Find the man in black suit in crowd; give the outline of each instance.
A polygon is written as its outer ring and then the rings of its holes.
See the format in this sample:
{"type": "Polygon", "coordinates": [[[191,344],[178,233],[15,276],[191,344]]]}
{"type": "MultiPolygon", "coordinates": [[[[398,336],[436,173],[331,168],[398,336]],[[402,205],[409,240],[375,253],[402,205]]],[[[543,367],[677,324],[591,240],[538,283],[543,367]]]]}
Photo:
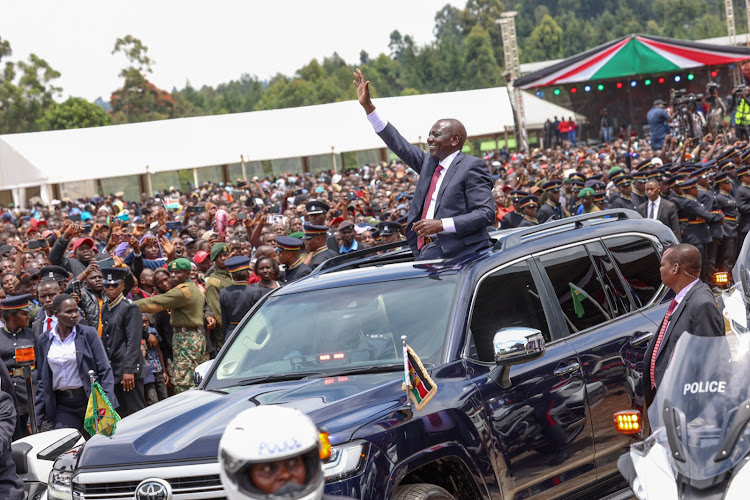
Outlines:
{"type": "Polygon", "coordinates": [[[432,126],[427,139],[429,155],[418,147],[409,143],[392,125],[378,115],[370,98],[369,83],[358,68],[354,74],[359,101],[375,131],[392,151],[405,163],[420,175],[407,219],[407,241],[418,260],[447,258],[454,259],[488,248],[490,243],[487,227],[492,225],[495,220],[496,208],[492,194],[492,180],[488,168],[481,159],[463,154],[461,150],[467,137],[466,128],[456,119],[441,119],[432,126]]]}
{"type": "Polygon", "coordinates": [[[662,256],[660,271],[662,282],[673,291],[676,295],[656,333],[647,348],[644,360],[643,388],[646,405],[650,405],[670,361],[675,346],[680,336],[685,332],[700,336],[721,336],[725,334],[724,321],[710,288],[699,280],[701,269],[701,255],[697,248],[689,244],[680,244],[667,249],[662,256]]]}
{"type": "Polygon", "coordinates": [[[658,220],[671,229],[675,234],[678,241],[682,240],[677,210],[677,205],[659,196],[660,188],[658,181],[651,180],[646,183],[645,192],[648,201],[638,206],[637,211],[642,217],[654,219],[658,220]]]}

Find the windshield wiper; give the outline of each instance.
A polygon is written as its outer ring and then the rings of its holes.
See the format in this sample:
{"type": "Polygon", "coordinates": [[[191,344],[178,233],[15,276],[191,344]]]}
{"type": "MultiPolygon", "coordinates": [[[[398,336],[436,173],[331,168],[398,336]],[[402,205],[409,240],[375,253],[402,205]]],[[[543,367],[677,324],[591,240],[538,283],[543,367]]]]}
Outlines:
{"type": "Polygon", "coordinates": [[[275,382],[305,379],[311,377],[317,377],[324,376],[325,372],[317,372],[308,371],[306,372],[294,372],[270,374],[250,377],[222,386],[221,388],[250,385],[266,382],[275,382]]]}
{"type": "MultiPolygon", "coordinates": [[[[392,363],[390,364],[362,366],[346,368],[329,373],[333,376],[353,374],[378,373],[387,372],[404,371],[404,363],[392,363]]],[[[428,369],[433,367],[435,365],[429,364],[424,364],[424,367],[428,369]]]]}

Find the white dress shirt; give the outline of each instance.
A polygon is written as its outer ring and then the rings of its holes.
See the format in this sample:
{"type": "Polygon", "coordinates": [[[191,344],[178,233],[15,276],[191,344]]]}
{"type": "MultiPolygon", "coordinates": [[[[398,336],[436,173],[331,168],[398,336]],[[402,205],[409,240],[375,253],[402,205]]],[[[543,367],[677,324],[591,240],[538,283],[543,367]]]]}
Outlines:
{"type": "Polygon", "coordinates": [[[57,326],[58,321],[56,316],[55,315],[51,316],[47,316],[45,311],[42,326],[42,333],[43,333],[49,330],[55,330],[57,326]],[[51,325],[49,329],[47,328],[48,320],[51,320],[50,325],[51,325]]]}
{"type": "MultiPolygon", "coordinates": [[[[424,219],[433,219],[434,216],[437,198],[443,180],[447,171],[460,151],[456,151],[438,163],[443,167],[440,173],[435,189],[433,193],[426,212],[423,216],[424,219]]],[[[378,115],[376,110],[366,116],[376,133],[380,133],[387,125],[388,121],[382,118],[378,115]]],[[[443,227],[443,232],[451,233],[455,233],[456,230],[453,218],[443,218],[441,220],[443,227]]]]}
{"type": "Polygon", "coordinates": [[[658,212],[660,204],[661,196],[658,196],[656,200],[653,202],[650,200],[648,200],[646,215],[647,219],[651,213],[652,208],[651,207],[653,203],[653,217],[649,217],[655,220],[658,220],[658,212]]]}
{"type": "Polygon", "coordinates": [[[48,333],[51,341],[47,357],[52,375],[52,386],[53,390],[62,390],[73,389],[82,387],[81,379],[78,368],[76,355],[75,338],[77,333],[75,326],[70,334],[64,341],[60,338],[56,327],[48,333]]]}

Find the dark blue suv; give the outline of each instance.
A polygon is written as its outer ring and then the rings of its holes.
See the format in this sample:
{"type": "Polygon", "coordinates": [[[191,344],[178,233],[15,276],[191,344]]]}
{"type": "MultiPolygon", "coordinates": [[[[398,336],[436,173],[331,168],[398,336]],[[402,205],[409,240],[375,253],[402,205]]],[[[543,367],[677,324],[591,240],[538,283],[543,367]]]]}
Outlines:
{"type": "Polygon", "coordinates": [[[307,278],[268,295],[243,320],[206,373],[200,388],[163,401],[121,421],[113,439],[98,436],[56,462],[56,482],[66,482],[73,499],[131,499],[142,481],[161,477],[171,488],[171,499],[223,498],[216,459],[218,442],[227,422],[241,410],[260,404],[288,405],[302,410],[329,432],[334,454],[325,465],[328,493],[366,499],[590,498],[615,492],[624,487],[615,464],[632,440],[614,431],[613,412],[642,404],[640,382],[644,351],[665,312],[667,291],[660,282],[659,263],[662,252],[677,241],[671,231],[657,221],[645,220],[632,211],[617,210],[576,217],[534,227],[494,232],[495,248],[459,262],[414,262],[408,250],[367,255],[357,260],[332,259],[307,278]],[[403,389],[402,334],[421,359],[437,386],[437,394],[421,412],[408,405],[403,389]]]}

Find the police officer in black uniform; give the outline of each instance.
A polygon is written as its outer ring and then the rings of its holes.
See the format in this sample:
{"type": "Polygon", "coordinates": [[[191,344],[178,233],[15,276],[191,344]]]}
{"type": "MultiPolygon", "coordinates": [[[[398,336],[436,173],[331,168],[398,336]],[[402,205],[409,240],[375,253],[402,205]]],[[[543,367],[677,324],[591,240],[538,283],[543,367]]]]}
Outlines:
{"type": "Polygon", "coordinates": [[[278,236],[275,241],[276,242],[277,262],[285,266],[285,283],[291,283],[308,275],[312,272],[311,268],[304,264],[301,254],[301,250],[303,246],[303,241],[297,238],[293,238],[288,236],[278,236]]]}
{"type": "Polygon", "coordinates": [[[631,195],[630,195],[634,205],[636,208],[649,200],[645,194],[645,185],[647,178],[646,172],[637,172],[632,175],[633,182],[631,195]]]}
{"type": "MultiPolygon", "coordinates": [[[[313,200],[307,202],[305,205],[307,214],[305,218],[308,223],[318,226],[326,226],[326,216],[330,210],[330,206],[322,200],[313,200]]],[[[338,256],[339,246],[338,241],[331,230],[328,228],[326,243],[329,249],[333,250],[338,256]]]]}
{"type": "MultiPolygon", "coordinates": [[[[571,195],[566,198],[566,207],[568,211],[571,215],[575,215],[577,212],[577,207],[580,205],[581,201],[579,198],[580,192],[585,186],[585,181],[580,179],[577,177],[569,181],[567,192],[571,195]]],[[[579,173],[578,175],[582,177],[579,173]]]]}
{"type": "Polygon", "coordinates": [[[500,229],[505,229],[518,227],[523,219],[523,214],[521,213],[520,202],[528,193],[520,190],[512,190],[509,194],[514,210],[504,215],[501,220],[500,229]]]}
{"type": "Polygon", "coordinates": [[[263,294],[257,287],[250,286],[248,282],[250,274],[250,258],[242,256],[235,256],[227,259],[225,265],[232,278],[234,284],[220,290],[219,297],[222,320],[227,337],[231,334],[248,311],[262,298],[263,294]]]}
{"type": "Polygon", "coordinates": [[[700,250],[702,260],[701,279],[707,283],[709,268],[707,246],[712,240],[708,224],[712,222],[720,221],[724,218],[719,214],[713,214],[697,200],[698,187],[696,178],[690,178],[680,182],[678,187],[684,195],[679,196],[681,203],[678,207],[678,217],[687,221],[683,232],[682,243],[690,243],[700,250]]]}
{"type": "Polygon", "coordinates": [[[539,206],[539,198],[534,195],[529,195],[520,200],[520,205],[523,215],[523,219],[519,225],[519,227],[530,227],[538,225],[537,214],[539,206]]]}
{"type": "Polygon", "coordinates": [[[559,180],[553,180],[543,184],[542,187],[547,197],[545,204],[539,209],[536,218],[539,224],[541,224],[549,220],[558,220],[570,215],[567,211],[567,209],[560,204],[560,190],[563,182],[559,180]]]}
{"type": "Polygon", "coordinates": [[[24,486],[22,481],[17,474],[11,451],[11,444],[14,439],[13,436],[16,430],[18,419],[16,411],[15,395],[8,375],[9,369],[0,359],[0,498],[11,500],[21,500],[25,498],[24,486]]]}
{"type": "Polygon", "coordinates": [[[402,240],[401,224],[395,221],[385,221],[381,222],[377,225],[383,244],[398,242],[402,240]]]}
{"type": "Polygon", "coordinates": [[[632,190],[632,176],[625,174],[616,176],[615,185],[619,191],[619,196],[610,198],[607,208],[612,209],[627,209],[634,210],[637,206],[631,196],[632,190]]]}
{"type": "Polygon", "coordinates": [[[146,364],[141,351],[141,341],[143,337],[142,315],[138,306],[123,295],[126,276],[130,271],[126,268],[107,267],[102,269],[105,298],[101,310],[102,332],[101,339],[110,361],[113,373],[115,394],[120,405],[117,410],[122,418],[145,408],[143,378],[146,364]]]}
{"type": "MultiPolygon", "coordinates": [[[[710,167],[703,167],[693,172],[693,176],[697,179],[697,187],[698,191],[697,200],[708,210],[716,216],[720,213],[719,205],[715,192],[710,185],[709,179],[712,175],[712,171],[710,167]]],[[[707,276],[713,277],[717,267],[718,250],[719,242],[723,234],[723,220],[716,220],[716,221],[708,223],[711,236],[711,241],[706,245],[707,259],[709,266],[707,276]]]]}
{"type": "MultiPolygon", "coordinates": [[[[0,308],[4,325],[0,330],[0,357],[6,366],[8,374],[11,378],[11,387],[15,396],[17,421],[16,429],[14,435],[14,440],[29,435],[27,424],[29,418],[28,399],[31,395],[27,394],[26,381],[23,376],[22,365],[16,361],[16,348],[33,347],[35,354],[37,349],[37,341],[29,325],[29,317],[32,307],[30,303],[31,294],[24,294],[9,297],[0,301],[0,308]]],[[[37,377],[37,371],[35,365],[31,371],[32,382],[36,383],[37,377]]]]}
{"type": "Polygon", "coordinates": [[[730,272],[735,263],[737,240],[737,229],[738,213],[736,203],[732,193],[732,180],[731,175],[727,172],[720,172],[714,179],[715,185],[718,189],[716,196],[716,200],[720,211],[724,214],[724,218],[723,222],[720,226],[722,230],[721,242],[718,249],[718,260],[717,265],[718,269],[726,272],[730,272]]]}
{"type": "Polygon", "coordinates": [[[305,234],[303,238],[304,244],[308,254],[306,260],[306,264],[312,269],[314,269],[327,260],[339,255],[337,251],[331,250],[327,244],[328,227],[324,225],[317,225],[310,223],[304,223],[303,227],[305,234]]]}
{"type": "Polygon", "coordinates": [[[740,183],[735,189],[734,196],[739,216],[738,231],[739,231],[737,244],[738,252],[741,248],[747,234],[750,230],[750,166],[742,166],[736,170],[737,176],[740,183]]]}

